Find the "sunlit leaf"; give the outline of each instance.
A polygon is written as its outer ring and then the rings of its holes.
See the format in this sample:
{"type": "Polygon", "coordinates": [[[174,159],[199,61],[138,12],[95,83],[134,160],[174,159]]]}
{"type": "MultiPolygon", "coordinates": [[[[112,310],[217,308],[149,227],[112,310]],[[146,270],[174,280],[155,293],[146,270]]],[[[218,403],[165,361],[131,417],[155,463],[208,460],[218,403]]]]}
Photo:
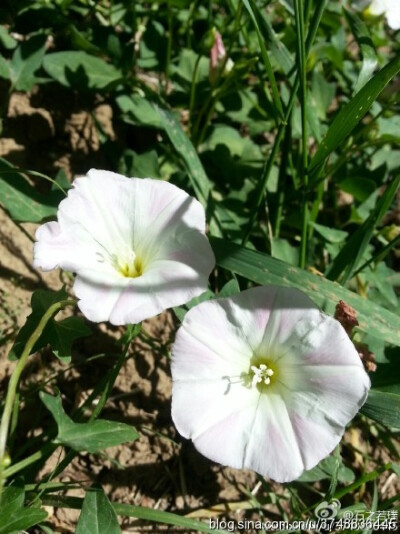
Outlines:
{"type": "Polygon", "coordinates": [[[68,446],[77,451],[86,451],[92,453],[99,452],[108,447],[118,445],[125,442],[131,442],[137,439],[139,436],[137,432],[133,427],[123,423],[98,419],[92,422],[82,423],[75,423],[64,412],[60,396],[55,397],[40,391],[40,398],[51,413],[56,421],[58,428],[58,434],[55,442],[61,444],[68,446]]]}
{"type": "MultiPolygon", "coordinates": [[[[44,329],[42,334],[32,349],[32,353],[37,351],[49,344],[55,355],[65,362],[69,362],[71,358],[71,350],[73,342],[77,339],[92,334],[91,330],[86,326],[82,317],[73,316],[57,321],[53,318],[49,320],[44,329]]],[[[41,318],[50,306],[54,303],[69,299],[67,293],[63,289],[57,292],[42,290],[35,291],[32,295],[31,302],[32,312],[28,317],[24,325],[19,332],[9,355],[10,359],[16,359],[20,357],[27,341],[37,326],[41,318]]]]}
{"type": "Polygon", "coordinates": [[[43,62],[43,66],[48,74],[64,86],[80,89],[105,89],[122,78],[121,72],[112,65],[97,57],[92,56],[82,51],[66,51],[64,52],[56,52],[46,55],[43,62]]]}

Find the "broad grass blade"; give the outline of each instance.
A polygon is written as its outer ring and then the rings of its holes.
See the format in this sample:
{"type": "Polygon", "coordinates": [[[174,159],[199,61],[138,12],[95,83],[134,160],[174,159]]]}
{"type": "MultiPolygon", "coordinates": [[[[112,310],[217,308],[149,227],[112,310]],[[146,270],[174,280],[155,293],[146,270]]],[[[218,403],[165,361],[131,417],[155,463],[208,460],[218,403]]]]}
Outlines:
{"type": "Polygon", "coordinates": [[[359,329],[385,341],[400,346],[400,317],[377,305],[372,305],[369,301],[333,282],[304,270],[292,266],[269,256],[219,238],[210,237],[210,241],[213,248],[218,266],[233,272],[261,285],[266,284],[273,284],[297,288],[305,292],[313,301],[327,312],[332,315],[339,300],[343,300],[357,311],[359,323],[359,329]]]}

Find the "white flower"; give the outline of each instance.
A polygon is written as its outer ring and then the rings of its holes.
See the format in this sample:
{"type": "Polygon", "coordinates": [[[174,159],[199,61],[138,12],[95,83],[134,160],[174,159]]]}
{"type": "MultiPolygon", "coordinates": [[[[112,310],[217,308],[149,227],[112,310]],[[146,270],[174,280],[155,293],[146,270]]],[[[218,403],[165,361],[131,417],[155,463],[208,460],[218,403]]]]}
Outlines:
{"type": "Polygon", "coordinates": [[[380,15],[385,14],[388,24],[392,29],[396,30],[400,29],[400,0],[373,0],[369,7],[368,12],[373,15],[380,15]]]}
{"type": "Polygon", "coordinates": [[[352,3],[356,9],[365,10],[365,14],[375,16],[385,15],[387,19],[388,24],[392,29],[396,30],[400,29],[400,0],[353,0],[352,3]]]}
{"type": "Polygon", "coordinates": [[[271,286],[250,289],[233,297],[201,303],[188,312],[177,334],[172,357],[172,416],[177,429],[184,437],[192,439],[197,449],[211,460],[237,468],[249,468],[280,482],[292,481],[329,454],[340,441],[346,424],[353,418],[366,399],[370,384],[354,346],[339,322],[321,312],[307,296],[298,290],[271,286]]]}
{"type": "Polygon", "coordinates": [[[37,229],[34,253],[34,266],[47,271],[59,267],[77,273],[74,290],[79,300],[79,307],[88,319],[98,322],[107,320],[116,325],[140,322],[159,313],[169,307],[183,304],[206,290],[208,277],[215,263],[213,252],[205,235],[205,213],[199,202],[174,185],[160,180],[129,178],[107,171],[91,170],[86,177],[77,178],[67,196],[59,205],[58,222],[48,222],[37,229]]]}

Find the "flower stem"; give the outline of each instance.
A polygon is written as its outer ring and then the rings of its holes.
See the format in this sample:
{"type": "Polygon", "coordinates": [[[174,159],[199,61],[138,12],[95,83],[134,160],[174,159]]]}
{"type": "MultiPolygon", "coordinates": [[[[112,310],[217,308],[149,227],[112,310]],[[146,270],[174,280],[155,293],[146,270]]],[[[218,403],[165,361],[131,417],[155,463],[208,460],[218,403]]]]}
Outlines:
{"type": "Polygon", "coordinates": [[[11,376],[7,391],[4,409],[1,420],[0,427],[0,501],[4,482],[4,474],[6,455],[6,446],[10,423],[18,385],[20,377],[34,346],[40,337],[46,325],[53,315],[61,309],[69,305],[75,305],[75,301],[71,300],[64,300],[56,303],[49,307],[41,319],[38,325],[29,338],[25,346],[21,356],[11,376]]]}

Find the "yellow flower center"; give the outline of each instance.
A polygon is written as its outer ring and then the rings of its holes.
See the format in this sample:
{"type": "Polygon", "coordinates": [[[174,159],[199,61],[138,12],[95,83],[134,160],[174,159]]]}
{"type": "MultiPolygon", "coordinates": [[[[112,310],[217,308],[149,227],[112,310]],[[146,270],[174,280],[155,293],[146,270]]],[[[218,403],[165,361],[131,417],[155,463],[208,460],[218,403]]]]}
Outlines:
{"type": "Polygon", "coordinates": [[[142,260],[137,256],[128,261],[124,261],[118,260],[116,263],[116,267],[119,272],[123,277],[132,278],[140,277],[143,273],[144,267],[142,260]]]}

